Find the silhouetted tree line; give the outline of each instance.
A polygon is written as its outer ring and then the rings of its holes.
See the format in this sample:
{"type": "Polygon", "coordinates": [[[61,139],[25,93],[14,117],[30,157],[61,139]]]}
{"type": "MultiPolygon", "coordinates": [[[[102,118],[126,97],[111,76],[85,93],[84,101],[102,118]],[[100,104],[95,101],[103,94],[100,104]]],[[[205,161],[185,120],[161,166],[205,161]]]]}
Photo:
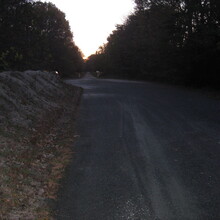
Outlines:
{"type": "Polygon", "coordinates": [[[196,85],[211,85],[218,86],[220,82],[220,3],[219,0],[135,0],[136,6],[135,12],[131,14],[123,25],[118,25],[115,30],[108,38],[107,44],[103,46],[102,50],[97,52],[97,54],[92,56],[87,63],[94,68],[101,66],[106,74],[110,75],[114,74],[123,77],[147,79],[191,84],[196,85]]]}
{"type": "Polygon", "coordinates": [[[100,47],[98,51],[97,50],[96,54],[91,54],[93,55],[89,56],[85,63],[85,69],[90,71],[94,72],[98,70],[98,71],[102,71],[106,70],[105,63],[106,65],[106,59],[105,52],[103,48],[104,47],[100,47]]]}
{"type": "Polygon", "coordinates": [[[51,71],[55,70],[66,76],[72,75],[75,72],[81,70],[83,62],[82,55],[80,51],[73,41],[73,36],[70,30],[69,22],[65,18],[65,14],[54,5],[51,3],[43,3],[38,1],[18,0],[0,0],[0,71],[7,70],[24,70],[28,69],[37,70],[44,70],[51,71]]]}

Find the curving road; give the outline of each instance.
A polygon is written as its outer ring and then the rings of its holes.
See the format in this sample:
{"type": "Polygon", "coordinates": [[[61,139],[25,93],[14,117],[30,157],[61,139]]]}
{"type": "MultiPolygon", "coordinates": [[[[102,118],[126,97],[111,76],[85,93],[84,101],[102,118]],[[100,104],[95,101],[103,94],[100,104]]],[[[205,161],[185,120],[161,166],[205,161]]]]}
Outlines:
{"type": "Polygon", "coordinates": [[[72,163],[67,172],[56,207],[56,216],[58,220],[192,220],[220,220],[220,102],[206,98],[197,93],[171,86],[140,82],[113,80],[99,80],[87,75],[83,80],[69,80],[68,83],[83,87],[84,93],[77,123],[79,137],[74,147],[75,154],[72,163]]]}

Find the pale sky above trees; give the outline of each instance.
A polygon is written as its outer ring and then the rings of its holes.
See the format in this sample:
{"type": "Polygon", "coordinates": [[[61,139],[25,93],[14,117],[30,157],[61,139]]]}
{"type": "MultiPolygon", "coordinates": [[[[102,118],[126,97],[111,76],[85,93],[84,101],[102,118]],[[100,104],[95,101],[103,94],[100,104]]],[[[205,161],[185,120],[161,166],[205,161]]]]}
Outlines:
{"type": "Polygon", "coordinates": [[[72,32],[74,36],[74,40],[77,46],[80,48],[86,58],[87,57],[95,52],[106,40],[109,35],[115,28],[115,24],[122,24],[128,14],[129,14],[133,11],[134,5],[133,0],[71,0],[50,0],[50,2],[54,3],[59,9],[63,11],[66,15],[67,20],[69,20],[72,32]]]}

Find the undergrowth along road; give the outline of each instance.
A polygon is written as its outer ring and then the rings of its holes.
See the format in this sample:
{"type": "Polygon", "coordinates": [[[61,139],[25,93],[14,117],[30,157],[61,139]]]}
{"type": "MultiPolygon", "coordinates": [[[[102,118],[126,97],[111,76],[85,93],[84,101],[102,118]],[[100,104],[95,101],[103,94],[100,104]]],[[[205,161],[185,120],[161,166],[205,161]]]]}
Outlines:
{"type": "MultiPolygon", "coordinates": [[[[28,74],[29,76],[25,78],[25,74],[20,73],[3,74],[0,73],[0,77],[6,75],[5,81],[1,81],[0,88],[0,102],[2,107],[4,103],[12,106],[11,111],[17,116],[22,115],[22,123],[14,123],[8,112],[3,108],[0,109],[2,117],[0,133],[0,168],[1,172],[0,177],[0,218],[9,220],[20,219],[52,219],[51,214],[51,207],[56,199],[57,191],[59,187],[60,180],[63,176],[65,169],[69,162],[73,154],[72,149],[74,138],[75,118],[82,91],[82,89],[67,85],[60,80],[51,75],[34,73],[28,74]],[[32,97],[20,100],[22,97],[19,84],[23,82],[23,86],[27,86],[26,90],[32,90],[35,98],[31,100],[32,97]],[[19,107],[17,103],[22,104],[21,108],[26,105],[27,109],[35,111],[34,107],[37,106],[41,111],[28,117],[27,111],[17,108],[19,107]],[[36,83],[43,82],[49,86],[44,88],[44,92],[37,93],[36,88],[36,83]],[[35,84],[28,88],[31,85],[24,80],[28,78],[32,74],[35,78],[35,84]],[[9,83],[12,82],[18,83],[16,78],[23,77],[23,79],[17,86],[10,90],[11,86],[9,83]],[[47,108],[38,105],[41,100],[46,103],[47,108]],[[23,122],[28,118],[28,124],[23,122]],[[7,100],[11,101],[11,105],[7,100]]],[[[27,93],[30,97],[32,95],[27,93]]]]}

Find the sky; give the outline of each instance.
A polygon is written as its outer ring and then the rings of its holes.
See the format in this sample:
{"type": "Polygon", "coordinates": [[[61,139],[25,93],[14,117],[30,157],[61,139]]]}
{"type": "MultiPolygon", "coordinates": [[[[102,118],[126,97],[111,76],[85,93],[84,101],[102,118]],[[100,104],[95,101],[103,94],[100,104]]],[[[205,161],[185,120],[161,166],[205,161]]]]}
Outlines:
{"type": "Polygon", "coordinates": [[[107,42],[107,38],[115,28],[115,24],[122,24],[128,15],[133,12],[134,5],[133,0],[50,0],[50,2],[54,3],[58,8],[66,14],[66,18],[69,22],[74,36],[74,41],[86,58],[90,55],[95,53],[98,49],[102,45],[107,42]]]}

